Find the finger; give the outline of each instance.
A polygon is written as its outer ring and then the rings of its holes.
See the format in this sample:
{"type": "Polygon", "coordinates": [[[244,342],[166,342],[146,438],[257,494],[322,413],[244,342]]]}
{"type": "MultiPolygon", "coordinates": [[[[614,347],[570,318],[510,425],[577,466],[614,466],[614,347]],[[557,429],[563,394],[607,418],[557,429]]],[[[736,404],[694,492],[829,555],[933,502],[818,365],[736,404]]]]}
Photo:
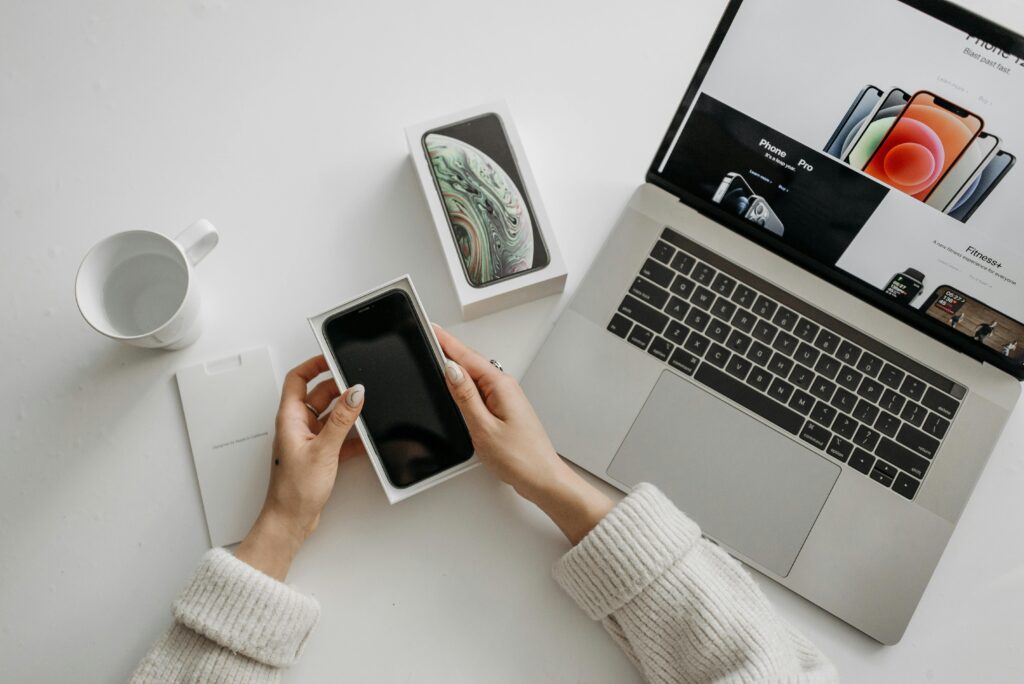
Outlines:
{"type": "Polygon", "coordinates": [[[340,460],[344,460],[364,455],[366,454],[365,448],[359,436],[354,432],[350,432],[349,436],[344,440],[340,453],[340,460]]]}
{"type": "Polygon", "coordinates": [[[340,455],[344,441],[360,413],[364,403],[365,389],[361,383],[350,387],[343,393],[328,417],[324,420],[324,425],[315,439],[325,449],[340,455]]]}
{"type": "Polygon", "coordinates": [[[434,329],[439,341],[446,356],[458,364],[469,373],[470,377],[476,382],[486,379],[492,382],[501,373],[486,359],[439,326],[434,323],[434,329]]]}
{"type": "Polygon", "coordinates": [[[335,380],[331,378],[318,383],[309,393],[305,399],[305,403],[313,407],[317,412],[317,417],[324,413],[328,408],[333,400],[340,395],[340,391],[335,380]]]}
{"type": "Polygon", "coordinates": [[[305,401],[308,384],[318,376],[328,370],[327,362],[322,354],[309,359],[292,369],[286,374],[282,390],[282,407],[288,403],[302,406],[305,401]]]}
{"type": "Polygon", "coordinates": [[[451,395],[459,408],[469,428],[471,433],[483,428],[495,419],[484,403],[477,387],[470,376],[457,364],[450,360],[445,363],[445,376],[451,395]]]}

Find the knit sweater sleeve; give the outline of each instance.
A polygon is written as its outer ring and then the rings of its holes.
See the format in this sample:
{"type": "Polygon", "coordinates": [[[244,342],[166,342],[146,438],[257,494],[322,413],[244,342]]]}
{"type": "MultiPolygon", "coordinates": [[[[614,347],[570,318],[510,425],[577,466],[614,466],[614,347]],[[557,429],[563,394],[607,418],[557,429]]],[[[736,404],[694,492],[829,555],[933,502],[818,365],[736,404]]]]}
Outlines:
{"type": "Polygon", "coordinates": [[[279,669],[296,661],[319,616],[319,606],[313,599],[258,571],[223,549],[213,549],[204,556],[188,585],[173,604],[172,611],[175,622],[144,658],[131,679],[134,684],[157,682],[230,682],[235,683],[278,682],[279,669]]]}
{"type": "Polygon", "coordinates": [[[701,536],[698,526],[675,507],[656,487],[642,483],[554,566],[554,578],[591,618],[600,621],[649,682],[831,682],[839,679],[833,667],[820,651],[777,616],[749,574],[719,547],[701,536]]]}

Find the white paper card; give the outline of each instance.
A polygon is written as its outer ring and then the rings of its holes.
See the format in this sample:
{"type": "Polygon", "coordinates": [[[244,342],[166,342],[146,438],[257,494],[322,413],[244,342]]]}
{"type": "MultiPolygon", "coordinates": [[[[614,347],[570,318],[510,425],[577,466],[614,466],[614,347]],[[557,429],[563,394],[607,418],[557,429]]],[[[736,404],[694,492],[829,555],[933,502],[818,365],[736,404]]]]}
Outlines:
{"type": "Polygon", "coordinates": [[[212,548],[237,543],[245,536],[261,509],[268,486],[278,391],[268,348],[263,347],[180,370],[176,375],[212,548]]]}

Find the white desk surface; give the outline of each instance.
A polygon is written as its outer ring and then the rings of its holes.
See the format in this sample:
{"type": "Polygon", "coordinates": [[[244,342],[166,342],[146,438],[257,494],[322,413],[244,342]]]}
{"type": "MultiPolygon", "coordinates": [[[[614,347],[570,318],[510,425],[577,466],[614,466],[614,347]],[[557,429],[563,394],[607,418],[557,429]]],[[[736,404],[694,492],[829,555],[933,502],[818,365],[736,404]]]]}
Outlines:
{"type": "MultiPolygon", "coordinates": [[[[432,317],[521,375],[565,297],[555,297],[463,324],[401,131],[407,124],[501,96],[510,102],[570,269],[571,293],[643,175],[720,14],[724,2],[523,2],[505,7],[463,0],[438,3],[236,2],[7,2],[0,3],[0,292],[2,380],[0,425],[0,681],[121,681],[169,623],[169,606],[208,543],[173,372],[178,368],[259,344],[269,344],[279,373],[317,351],[304,317],[404,271],[412,273],[432,317]],[[221,230],[221,244],[199,268],[209,326],[196,346],[174,353],[120,347],[89,330],[74,306],[72,281],[86,248],[112,232],[141,227],[172,233],[205,216],[221,230]]],[[[299,555],[289,580],[320,600],[324,613],[300,663],[283,677],[290,682],[626,682],[640,679],[600,626],[587,620],[550,580],[549,566],[568,546],[549,522],[480,469],[397,506],[389,507],[366,462],[345,463],[319,529],[299,555]]],[[[1019,409],[986,470],[901,645],[886,649],[767,579],[758,578],[778,610],[833,658],[846,681],[1007,681],[1018,670],[1024,605],[1024,415],[1019,409]]],[[[1024,7],[1004,0],[973,0],[969,6],[1022,31],[1024,7]]]]}

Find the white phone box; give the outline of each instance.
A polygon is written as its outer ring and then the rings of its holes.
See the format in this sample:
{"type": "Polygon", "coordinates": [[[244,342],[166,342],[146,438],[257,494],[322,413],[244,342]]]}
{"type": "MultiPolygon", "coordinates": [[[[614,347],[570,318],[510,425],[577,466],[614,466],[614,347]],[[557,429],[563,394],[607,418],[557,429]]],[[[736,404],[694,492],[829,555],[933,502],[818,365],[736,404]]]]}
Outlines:
{"type": "MultiPolygon", "coordinates": [[[[338,366],[333,350],[324,335],[323,328],[326,321],[337,314],[353,309],[387,292],[398,290],[405,292],[409,297],[416,316],[428,340],[432,352],[439,366],[443,369],[445,358],[409,275],[405,275],[363,293],[343,304],[308,319],[314,334],[340,390],[344,391],[348,385],[338,366]]],[[[368,436],[367,427],[360,415],[355,427],[388,499],[391,504],[413,496],[478,465],[479,461],[475,453],[470,459],[407,487],[396,487],[389,479],[380,458],[368,436]]],[[[368,401],[372,401],[372,388],[367,388],[368,401]]]]}
{"type": "Polygon", "coordinates": [[[541,199],[541,194],[529,164],[509,108],[504,101],[495,101],[407,127],[405,131],[411,160],[419,178],[461,308],[463,319],[467,320],[563,291],[567,275],[566,267],[541,199]],[[428,132],[492,113],[498,116],[510,146],[515,166],[519,173],[523,190],[533,211],[533,218],[549,258],[547,265],[537,269],[510,275],[481,286],[472,286],[466,273],[439,190],[431,171],[431,163],[425,150],[424,137],[428,132]]]}

